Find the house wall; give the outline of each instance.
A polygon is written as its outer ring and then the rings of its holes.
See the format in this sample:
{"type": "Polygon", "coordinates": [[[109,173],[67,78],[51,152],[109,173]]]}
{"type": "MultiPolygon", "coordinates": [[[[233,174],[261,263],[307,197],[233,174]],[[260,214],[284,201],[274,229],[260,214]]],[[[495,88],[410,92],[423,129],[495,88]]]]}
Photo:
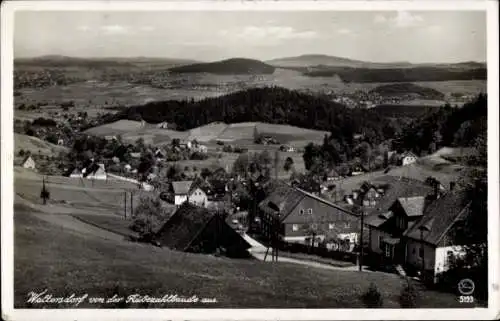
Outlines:
{"type": "Polygon", "coordinates": [[[192,191],[189,197],[189,202],[196,205],[201,206],[206,206],[207,204],[207,196],[200,188],[196,188],[196,189],[192,191]]]}
{"type": "Polygon", "coordinates": [[[308,235],[308,226],[312,224],[316,224],[318,236],[327,233],[331,235],[336,233],[339,234],[357,233],[359,229],[359,219],[352,215],[344,212],[332,206],[314,198],[307,196],[298,204],[286,218],[283,223],[285,228],[284,232],[286,237],[295,237],[308,235]],[[294,225],[298,226],[298,230],[294,230],[294,225]],[[308,213],[310,209],[313,213],[308,213]],[[300,213],[302,209],[304,213],[300,213]]]}
{"type": "Polygon", "coordinates": [[[174,200],[174,204],[176,205],[180,205],[186,201],[187,201],[187,195],[183,194],[185,195],[175,195],[174,200]]]}
{"type": "Polygon", "coordinates": [[[28,158],[30,159],[27,159],[25,163],[23,165],[24,168],[31,169],[35,169],[35,163],[33,159],[32,158],[28,158]]]}
{"type": "Polygon", "coordinates": [[[459,257],[467,254],[462,246],[448,246],[446,247],[437,247],[435,253],[435,266],[434,273],[437,274],[447,271],[450,267],[451,262],[450,259],[450,254],[453,257],[459,257]]]}
{"type": "Polygon", "coordinates": [[[369,228],[368,231],[370,238],[369,243],[370,241],[370,250],[375,253],[379,254],[383,254],[383,249],[382,251],[380,242],[382,238],[390,237],[392,236],[388,233],[374,228],[369,228]]]}
{"type": "Polygon", "coordinates": [[[87,178],[88,179],[102,180],[106,180],[107,178],[107,174],[105,173],[100,172],[96,172],[96,173],[88,175],[87,178]]]}
{"type": "MultiPolygon", "coordinates": [[[[419,252],[422,244],[418,241],[412,239],[408,239],[406,249],[406,262],[411,265],[420,269],[421,269],[422,265],[422,258],[419,257],[419,252]]],[[[425,266],[425,270],[430,270],[435,271],[436,252],[436,248],[428,244],[424,244],[424,252],[425,266]]]]}
{"type": "Polygon", "coordinates": [[[408,165],[416,162],[416,158],[412,156],[407,156],[402,159],[402,165],[408,165]]]}

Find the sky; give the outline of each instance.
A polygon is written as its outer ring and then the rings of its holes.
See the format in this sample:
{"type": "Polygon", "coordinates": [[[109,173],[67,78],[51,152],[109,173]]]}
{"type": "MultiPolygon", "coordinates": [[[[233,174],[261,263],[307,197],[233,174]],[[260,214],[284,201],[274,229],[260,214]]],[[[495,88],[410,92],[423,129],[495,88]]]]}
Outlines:
{"type": "Polygon", "coordinates": [[[14,57],[31,57],[45,55],[62,55],[80,57],[155,57],[193,59],[203,61],[213,61],[235,57],[243,57],[263,60],[307,54],[322,54],[375,62],[407,61],[414,63],[438,62],[445,63],[468,61],[486,61],[486,12],[476,11],[294,11],[233,11],[132,12],[78,11],[19,11],[15,13],[14,32],[14,57]]]}

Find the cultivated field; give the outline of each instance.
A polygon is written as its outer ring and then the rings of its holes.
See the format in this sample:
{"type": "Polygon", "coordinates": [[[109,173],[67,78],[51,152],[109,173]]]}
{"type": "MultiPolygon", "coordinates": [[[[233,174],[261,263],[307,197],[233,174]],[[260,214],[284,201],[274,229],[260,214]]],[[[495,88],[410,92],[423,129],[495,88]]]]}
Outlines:
{"type": "MultiPolygon", "coordinates": [[[[142,84],[132,84],[127,81],[130,72],[122,71],[122,76],[117,76],[119,80],[109,81],[97,80],[100,76],[93,71],[68,67],[61,69],[69,77],[75,77],[83,81],[61,86],[55,86],[42,89],[24,88],[17,90],[21,95],[15,97],[15,106],[43,102],[56,106],[63,102],[73,100],[77,108],[90,108],[112,106],[128,106],[142,104],[152,101],[199,99],[217,96],[248,88],[268,86],[278,86],[291,89],[327,92],[347,93],[359,90],[368,91],[384,83],[345,83],[338,77],[308,77],[299,72],[292,70],[277,68],[273,74],[253,75],[218,75],[202,73],[196,74],[170,74],[163,71],[158,75],[156,68],[140,71],[150,76],[144,78],[153,78],[165,88],[149,85],[147,80],[142,84]]],[[[415,84],[435,89],[444,93],[447,97],[454,92],[460,92],[466,94],[476,94],[480,92],[486,92],[486,81],[478,80],[465,81],[415,82],[415,84]]],[[[29,67],[32,73],[41,71],[29,67]]]]}

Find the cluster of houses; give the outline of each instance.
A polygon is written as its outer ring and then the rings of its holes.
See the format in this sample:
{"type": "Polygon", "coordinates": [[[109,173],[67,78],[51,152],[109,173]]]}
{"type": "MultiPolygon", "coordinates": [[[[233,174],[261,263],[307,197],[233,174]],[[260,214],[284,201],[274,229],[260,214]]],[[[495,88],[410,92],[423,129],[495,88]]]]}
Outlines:
{"type": "Polygon", "coordinates": [[[199,178],[193,181],[176,181],[172,182],[170,191],[173,198],[173,203],[177,206],[179,206],[186,202],[205,208],[216,208],[222,205],[228,189],[226,182],[222,180],[206,180],[199,178]]]}
{"type": "Polygon", "coordinates": [[[375,182],[366,182],[347,196],[343,204],[331,202],[313,194],[286,184],[279,187],[258,205],[259,217],[263,235],[271,239],[273,233],[278,233],[280,239],[285,242],[297,242],[309,244],[311,240],[326,244],[340,240],[348,240],[352,243],[360,243],[359,237],[361,230],[361,215],[363,215],[364,245],[380,264],[390,265],[403,271],[420,271],[423,276],[436,282],[439,274],[446,271],[453,259],[462,253],[464,244],[455,244],[450,233],[457,222],[464,217],[469,206],[465,193],[452,182],[448,188],[444,188],[437,180],[432,184],[402,177],[382,176],[375,182]]]}
{"type": "Polygon", "coordinates": [[[69,171],[69,177],[74,178],[85,178],[95,180],[108,180],[108,175],[106,171],[104,163],[97,163],[93,162],[87,166],[80,169],[75,167],[69,171]]]}

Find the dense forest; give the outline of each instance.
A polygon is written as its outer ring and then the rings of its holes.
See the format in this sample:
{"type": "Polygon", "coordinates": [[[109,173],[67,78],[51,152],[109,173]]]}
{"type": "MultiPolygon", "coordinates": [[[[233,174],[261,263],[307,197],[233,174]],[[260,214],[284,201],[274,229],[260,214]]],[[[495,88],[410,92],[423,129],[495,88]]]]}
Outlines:
{"type": "Polygon", "coordinates": [[[487,96],[481,93],[474,101],[466,104],[461,108],[452,108],[448,105],[443,108],[435,108],[434,111],[416,119],[405,129],[395,142],[399,149],[411,149],[417,153],[427,151],[431,152],[442,146],[475,146],[478,139],[485,139],[487,126],[487,96]]]}
{"type": "Polygon", "coordinates": [[[274,73],[275,68],[272,66],[257,60],[238,58],[233,58],[231,59],[209,63],[200,63],[177,67],[171,68],[170,71],[176,73],[201,73],[224,74],[230,75],[231,74],[270,74],[274,73]]]}
{"type": "Polygon", "coordinates": [[[440,100],[444,99],[445,95],[441,92],[431,88],[425,87],[410,83],[396,83],[394,84],[387,84],[378,86],[370,91],[370,93],[376,93],[382,96],[387,97],[394,97],[408,95],[413,95],[417,96],[421,98],[429,99],[440,100]]]}
{"type": "Polygon", "coordinates": [[[337,75],[345,82],[367,83],[372,82],[403,82],[426,81],[439,81],[462,80],[486,80],[487,76],[486,67],[471,69],[449,68],[424,67],[404,68],[378,69],[361,68],[339,67],[326,68],[303,73],[311,77],[331,77],[337,75]]]}
{"type": "Polygon", "coordinates": [[[177,124],[178,130],[186,130],[217,121],[222,121],[227,123],[250,122],[264,122],[276,124],[286,124],[306,128],[330,131],[350,141],[355,133],[364,133],[373,142],[379,141],[385,137],[384,132],[393,134],[390,128],[392,122],[378,115],[375,111],[356,109],[351,109],[322,97],[318,97],[279,87],[268,87],[264,88],[254,88],[214,98],[209,98],[199,101],[174,101],[152,102],[145,105],[131,107],[110,117],[104,121],[110,122],[122,119],[138,120],[143,119],[148,122],[157,123],[165,121],[177,124]]]}

